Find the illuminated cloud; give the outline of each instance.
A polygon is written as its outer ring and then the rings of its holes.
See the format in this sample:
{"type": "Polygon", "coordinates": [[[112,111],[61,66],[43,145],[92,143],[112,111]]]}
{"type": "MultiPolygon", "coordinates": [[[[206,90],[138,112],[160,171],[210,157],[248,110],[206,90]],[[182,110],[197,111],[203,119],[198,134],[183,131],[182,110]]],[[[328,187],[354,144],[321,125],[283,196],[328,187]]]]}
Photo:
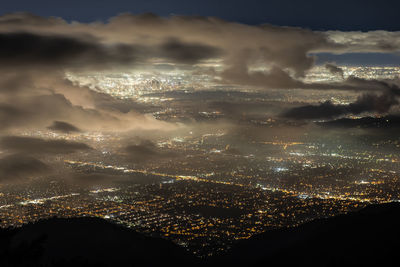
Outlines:
{"type": "Polygon", "coordinates": [[[112,18],[106,23],[99,22],[91,23],[69,23],[58,18],[42,18],[29,14],[19,13],[6,15],[0,17],[0,31],[6,31],[15,39],[31,38],[37,43],[48,41],[55,45],[59,39],[74,45],[65,51],[64,55],[55,54],[55,59],[63,61],[65,55],[72,55],[71,62],[76,65],[87,58],[87,65],[94,63],[129,63],[136,60],[144,61],[156,58],[169,62],[193,64],[203,60],[218,59],[228,69],[232,68],[237,69],[240,65],[243,71],[249,72],[253,67],[262,66],[279,68],[283,70],[290,69],[298,78],[313,65],[314,59],[309,53],[328,52],[337,53],[360,52],[386,52],[391,53],[399,49],[400,45],[398,40],[399,33],[395,32],[376,31],[364,33],[349,32],[321,32],[292,27],[280,27],[269,25],[253,26],[224,21],[216,18],[181,16],[175,16],[164,18],[149,14],[139,15],[123,14],[112,18]],[[17,34],[29,36],[13,36],[17,34]]]}
{"type": "MultiPolygon", "coordinates": [[[[338,82],[322,83],[304,82],[302,78],[314,65],[316,55],[320,52],[336,53],[369,52],[393,53],[400,49],[399,33],[382,31],[352,33],[333,31],[324,32],[292,27],[281,27],[270,25],[250,26],[210,17],[174,16],[165,18],[150,14],[139,15],[123,14],[110,18],[108,22],[81,23],[77,22],[69,23],[60,18],[45,18],[25,13],[17,13],[0,16],[0,25],[0,119],[3,131],[18,129],[45,129],[55,121],[65,121],[82,130],[96,130],[127,131],[135,129],[155,129],[165,131],[176,129],[178,125],[157,120],[145,114],[146,108],[132,100],[122,101],[88,87],[73,83],[65,78],[67,72],[123,71],[148,66],[169,66],[177,70],[194,70],[198,73],[208,75],[214,81],[223,85],[243,85],[255,90],[278,89],[346,90],[359,91],[389,91],[391,86],[389,82],[362,79],[350,76],[338,82]]],[[[340,74],[340,70],[332,65],[326,65],[330,71],[340,74]]]]}

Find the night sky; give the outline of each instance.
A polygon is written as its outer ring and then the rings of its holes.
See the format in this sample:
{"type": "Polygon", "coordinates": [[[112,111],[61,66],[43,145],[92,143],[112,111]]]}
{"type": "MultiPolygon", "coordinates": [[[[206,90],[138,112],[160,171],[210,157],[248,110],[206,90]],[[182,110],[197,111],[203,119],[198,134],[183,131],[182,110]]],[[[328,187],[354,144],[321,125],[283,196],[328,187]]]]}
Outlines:
{"type": "Polygon", "coordinates": [[[308,28],[315,30],[375,30],[379,29],[392,31],[400,29],[400,21],[397,16],[400,5],[400,1],[348,0],[325,1],[311,0],[302,1],[290,0],[271,0],[267,1],[253,0],[221,0],[217,1],[211,0],[195,1],[173,0],[168,1],[158,0],[135,1],[117,0],[88,0],[82,1],[76,0],[64,1],[42,0],[35,1],[27,0],[14,0],[1,3],[0,14],[21,11],[25,11],[44,16],[58,16],[68,20],[76,20],[85,22],[97,20],[106,20],[110,17],[125,12],[136,14],[150,12],[162,16],[168,16],[172,14],[188,15],[214,16],[227,20],[250,24],[258,24],[267,23],[284,26],[296,26],[308,28]]]}

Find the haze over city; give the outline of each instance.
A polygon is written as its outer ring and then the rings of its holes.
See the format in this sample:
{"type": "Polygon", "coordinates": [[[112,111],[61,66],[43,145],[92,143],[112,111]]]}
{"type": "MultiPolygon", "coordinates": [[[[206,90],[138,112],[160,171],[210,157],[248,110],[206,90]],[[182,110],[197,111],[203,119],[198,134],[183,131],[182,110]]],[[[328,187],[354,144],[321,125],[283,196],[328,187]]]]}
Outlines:
{"type": "Polygon", "coordinates": [[[101,218],[144,235],[167,240],[196,258],[207,259],[227,254],[239,242],[269,231],[298,227],[313,221],[359,211],[366,207],[400,201],[400,141],[398,133],[400,126],[400,25],[395,12],[400,4],[374,1],[299,2],[287,1],[206,1],[201,2],[179,1],[86,1],[79,6],[77,1],[15,1],[6,3],[0,10],[0,224],[3,229],[17,228],[50,218],[101,218]]]}

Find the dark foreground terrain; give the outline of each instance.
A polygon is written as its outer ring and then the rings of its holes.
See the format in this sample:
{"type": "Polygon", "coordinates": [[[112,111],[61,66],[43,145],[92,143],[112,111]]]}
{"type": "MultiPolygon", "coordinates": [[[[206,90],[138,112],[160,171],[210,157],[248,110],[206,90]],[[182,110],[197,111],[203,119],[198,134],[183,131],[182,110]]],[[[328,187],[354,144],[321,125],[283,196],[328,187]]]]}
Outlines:
{"type": "Polygon", "coordinates": [[[98,218],[52,219],[30,224],[18,229],[5,229],[0,231],[0,267],[17,266],[202,266],[364,266],[400,266],[400,203],[392,203],[370,206],[357,212],[326,219],[317,220],[295,228],[271,231],[237,243],[227,255],[201,260],[189,254],[183,249],[166,240],[144,236],[133,231],[98,218]]]}

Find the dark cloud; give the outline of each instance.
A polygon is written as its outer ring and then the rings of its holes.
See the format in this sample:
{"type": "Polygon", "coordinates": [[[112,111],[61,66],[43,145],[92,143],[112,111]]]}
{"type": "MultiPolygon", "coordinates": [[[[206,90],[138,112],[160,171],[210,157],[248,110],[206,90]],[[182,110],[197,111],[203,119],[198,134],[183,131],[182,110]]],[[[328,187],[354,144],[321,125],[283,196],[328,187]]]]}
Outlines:
{"type": "Polygon", "coordinates": [[[393,106],[399,104],[396,96],[392,93],[385,93],[380,95],[368,94],[364,94],[359,97],[355,102],[345,105],[341,104],[335,105],[331,101],[327,101],[318,105],[309,105],[298,107],[293,108],[283,113],[282,116],[286,118],[297,119],[330,119],[332,118],[350,114],[357,115],[366,112],[380,113],[380,114],[388,112],[393,106]]]}
{"type": "Polygon", "coordinates": [[[48,129],[56,131],[64,132],[65,133],[76,132],[80,132],[80,129],[69,123],[61,121],[54,121],[53,124],[48,127],[48,129]]]}
{"type": "Polygon", "coordinates": [[[175,157],[176,155],[175,153],[167,151],[163,151],[155,145],[152,141],[148,140],[142,140],[137,144],[129,145],[125,147],[124,152],[128,159],[134,162],[145,162],[149,160],[153,160],[169,158],[175,157]]]}
{"type": "Polygon", "coordinates": [[[32,157],[19,154],[13,154],[0,158],[0,182],[13,182],[35,176],[47,173],[51,168],[41,161],[32,157]]]}
{"type": "Polygon", "coordinates": [[[307,105],[293,108],[283,113],[282,116],[286,118],[297,119],[323,119],[336,117],[348,113],[345,105],[334,105],[331,101],[327,101],[318,105],[307,105]]]}
{"type": "Polygon", "coordinates": [[[221,57],[222,53],[222,50],[211,46],[195,43],[183,43],[176,39],[171,39],[166,42],[160,46],[160,53],[162,57],[166,58],[179,63],[192,64],[196,63],[202,60],[221,57]]]}
{"type": "Polygon", "coordinates": [[[0,61],[2,66],[9,67],[41,66],[44,67],[75,67],[77,68],[94,66],[103,67],[108,64],[125,64],[133,62],[135,58],[136,50],[133,46],[117,44],[106,46],[101,44],[92,38],[79,36],[75,37],[60,34],[42,35],[26,32],[6,32],[0,34],[0,61]]]}
{"type": "Polygon", "coordinates": [[[65,154],[72,153],[80,151],[86,151],[91,149],[89,146],[83,143],[69,141],[63,140],[46,140],[38,138],[29,137],[13,136],[7,136],[0,139],[0,148],[14,152],[28,153],[35,154],[65,154]]]}
{"type": "Polygon", "coordinates": [[[319,122],[317,123],[319,126],[333,128],[353,128],[376,129],[400,128],[400,115],[389,115],[382,117],[365,117],[354,119],[348,118],[344,118],[323,122],[319,122]]]}
{"type": "Polygon", "coordinates": [[[158,57],[172,62],[189,64],[193,64],[202,60],[220,57],[222,53],[221,50],[212,46],[199,43],[186,43],[181,41],[177,38],[169,39],[159,45],[150,46],[131,44],[124,44],[116,41],[112,43],[106,44],[88,34],[82,35],[76,34],[72,36],[67,34],[55,33],[40,34],[29,32],[5,32],[0,34],[0,61],[3,67],[21,67],[32,66],[66,68],[105,68],[115,66],[122,66],[132,64],[138,61],[144,62],[149,59],[158,57]]]}
{"type": "Polygon", "coordinates": [[[331,63],[327,63],[326,65],[325,63],[325,68],[331,73],[335,75],[337,75],[343,78],[344,72],[343,74],[343,69],[331,63]]]}

